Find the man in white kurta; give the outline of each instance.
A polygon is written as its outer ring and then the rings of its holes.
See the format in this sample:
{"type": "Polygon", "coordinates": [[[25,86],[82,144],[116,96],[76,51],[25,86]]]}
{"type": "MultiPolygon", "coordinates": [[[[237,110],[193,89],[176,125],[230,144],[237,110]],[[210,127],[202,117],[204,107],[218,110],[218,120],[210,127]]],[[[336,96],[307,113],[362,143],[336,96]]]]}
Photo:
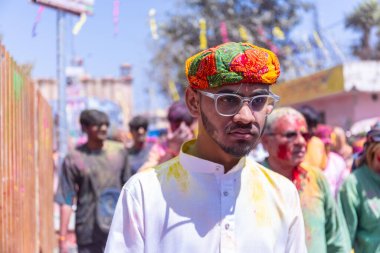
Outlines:
{"type": "Polygon", "coordinates": [[[269,91],[269,84],[274,84],[279,74],[279,66],[276,56],[270,51],[245,43],[226,43],[193,56],[186,62],[186,72],[189,82],[185,98],[190,113],[199,120],[199,133],[197,139],[185,143],[182,147],[179,156],[154,168],[134,175],[124,186],[116,208],[105,252],[110,253],[199,253],[207,252],[226,253],[232,252],[243,253],[306,253],[304,224],[297,191],[292,182],[277,174],[246,158],[261,136],[267,115],[271,112],[278,97],[269,91]],[[242,75],[241,82],[237,82],[238,75],[242,75]],[[210,73],[213,77],[204,77],[210,73]]]}
{"type": "Polygon", "coordinates": [[[162,164],[156,169],[137,174],[124,186],[117,206],[107,244],[106,252],[125,253],[153,252],[162,253],[226,252],[257,252],[261,253],[270,252],[292,252],[296,253],[305,252],[304,227],[297,191],[291,182],[283,177],[265,168],[249,159],[242,158],[237,165],[224,175],[223,165],[215,163],[186,154],[186,148],[193,143],[189,142],[184,145],[179,157],[162,164]]]}

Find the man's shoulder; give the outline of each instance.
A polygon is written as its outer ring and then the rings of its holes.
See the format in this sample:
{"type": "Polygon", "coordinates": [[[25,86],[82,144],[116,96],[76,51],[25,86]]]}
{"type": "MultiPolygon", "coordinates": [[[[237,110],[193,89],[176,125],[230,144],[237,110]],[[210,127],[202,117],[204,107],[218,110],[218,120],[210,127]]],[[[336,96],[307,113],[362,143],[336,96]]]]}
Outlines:
{"type": "Polygon", "coordinates": [[[329,191],[329,184],[327,179],[323,172],[320,168],[313,166],[306,162],[304,162],[299,166],[306,171],[306,177],[304,177],[304,180],[307,180],[307,184],[305,184],[311,187],[313,186],[313,185],[317,187],[323,192],[329,191]]]}
{"type": "Polygon", "coordinates": [[[305,161],[300,164],[300,167],[304,170],[310,175],[311,175],[316,178],[323,177],[324,177],[323,173],[321,169],[305,161]]]}
{"type": "Polygon", "coordinates": [[[248,160],[247,165],[248,168],[259,175],[261,180],[275,187],[276,188],[288,189],[292,191],[296,191],[296,189],[294,185],[290,180],[278,173],[273,171],[265,166],[265,163],[264,165],[256,162],[252,160],[248,160]]]}
{"type": "Polygon", "coordinates": [[[66,159],[73,159],[79,157],[80,157],[87,152],[86,146],[85,144],[81,144],[79,145],[78,145],[69,149],[65,158],[66,159]]]}
{"type": "Polygon", "coordinates": [[[136,184],[137,183],[148,184],[153,182],[154,181],[159,181],[159,178],[161,174],[166,172],[170,170],[177,169],[181,166],[179,160],[178,156],[172,159],[158,165],[154,167],[148,168],[133,175],[128,181],[126,185],[130,185],[129,187],[136,184]]]}
{"type": "Polygon", "coordinates": [[[111,140],[106,140],[104,143],[104,148],[108,150],[127,150],[127,149],[123,143],[111,140]]]}

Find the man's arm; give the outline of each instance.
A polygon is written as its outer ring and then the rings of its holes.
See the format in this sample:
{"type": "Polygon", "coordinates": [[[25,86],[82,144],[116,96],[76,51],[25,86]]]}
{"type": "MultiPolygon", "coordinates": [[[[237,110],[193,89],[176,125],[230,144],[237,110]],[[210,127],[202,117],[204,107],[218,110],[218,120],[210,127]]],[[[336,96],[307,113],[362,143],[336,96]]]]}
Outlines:
{"type": "Polygon", "coordinates": [[[59,239],[59,245],[60,251],[61,253],[65,253],[68,252],[67,237],[68,226],[69,224],[70,218],[72,211],[72,207],[68,205],[64,204],[60,206],[60,220],[59,239]]]}
{"type": "Polygon", "coordinates": [[[60,206],[60,218],[59,241],[60,253],[66,253],[68,249],[67,248],[67,232],[71,214],[72,212],[72,206],[74,202],[74,199],[76,195],[75,182],[76,173],[75,166],[72,165],[69,157],[66,157],[63,162],[60,176],[59,181],[59,186],[57,192],[55,196],[55,200],[60,206]]]}

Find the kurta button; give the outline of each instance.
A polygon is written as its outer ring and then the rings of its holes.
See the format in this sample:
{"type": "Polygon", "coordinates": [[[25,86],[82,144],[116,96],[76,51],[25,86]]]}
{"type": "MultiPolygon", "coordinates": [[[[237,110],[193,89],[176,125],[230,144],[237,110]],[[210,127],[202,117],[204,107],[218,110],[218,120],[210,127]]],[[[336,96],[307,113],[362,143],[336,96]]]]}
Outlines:
{"type": "Polygon", "coordinates": [[[229,194],[229,192],[228,191],[224,191],[223,194],[224,196],[228,196],[229,194]]]}
{"type": "Polygon", "coordinates": [[[228,230],[230,226],[228,223],[226,224],[225,225],[225,229],[228,230]]]}

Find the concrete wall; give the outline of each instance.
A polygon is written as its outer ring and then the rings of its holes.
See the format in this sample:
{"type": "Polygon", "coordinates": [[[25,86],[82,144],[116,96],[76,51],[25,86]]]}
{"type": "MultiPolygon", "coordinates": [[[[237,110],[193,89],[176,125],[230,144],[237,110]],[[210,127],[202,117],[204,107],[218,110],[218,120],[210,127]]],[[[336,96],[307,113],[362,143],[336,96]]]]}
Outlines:
{"type": "Polygon", "coordinates": [[[364,119],[374,117],[380,116],[380,92],[374,93],[368,93],[353,91],[347,92],[336,95],[333,95],[304,103],[297,104],[291,105],[296,108],[302,105],[307,104],[324,113],[326,123],[335,126],[340,126],[345,129],[349,129],[354,122],[364,119]],[[374,97],[377,96],[377,99],[374,97]]]}

